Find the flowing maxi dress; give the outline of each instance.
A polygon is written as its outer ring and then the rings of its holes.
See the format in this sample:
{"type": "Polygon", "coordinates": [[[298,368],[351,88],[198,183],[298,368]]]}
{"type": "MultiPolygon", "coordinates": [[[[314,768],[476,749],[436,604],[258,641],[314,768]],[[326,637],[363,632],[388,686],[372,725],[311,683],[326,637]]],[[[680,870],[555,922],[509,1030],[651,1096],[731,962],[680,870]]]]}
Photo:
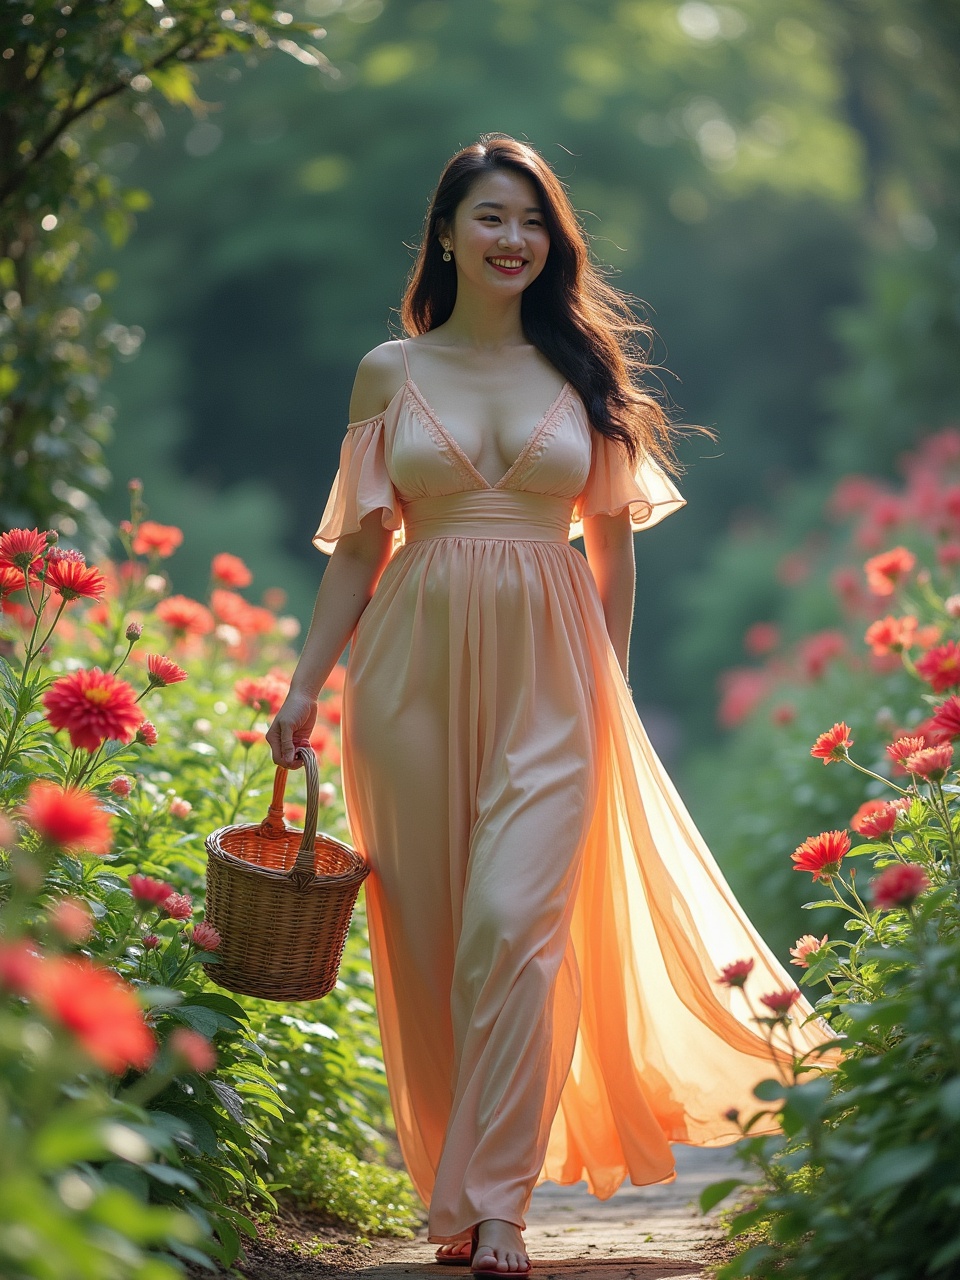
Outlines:
{"type": "MultiPolygon", "coordinates": [[[[570,544],[584,516],[630,510],[633,529],[649,528],[685,504],[674,485],[649,459],[633,470],[619,446],[594,431],[571,384],[563,387],[502,479],[492,486],[474,467],[424,399],[407,367],[407,379],[381,415],[349,425],[315,545],[327,554],[373,510],[393,532],[395,548],[353,635],[344,685],[342,763],[345,802],[352,839],[373,868],[365,887],[373,972],[387,1077],[400,1146],[413,1183],[429,1209],[430,1241],[458,1240],[480,1219],[501,1218],[522,1227],[535,1183],[586,1181],[592,1194],[608,1198],[625,1179],[644,1185],[674,1178],[670,1142],[720,1146],[740,1136],[723,1112],[757,1110],[751,1087],[773,1071],[770,1055],[740,991],[716,983],[721,966],[752,956],[751,987],[758,994],[795,985],[740,908],[647,738],[609,640],[596,585],[584,556],[570,544]]],[[[830,1032],[801,999],[790,1034],[801,1051],[823,1043],[830,1032]]]]}

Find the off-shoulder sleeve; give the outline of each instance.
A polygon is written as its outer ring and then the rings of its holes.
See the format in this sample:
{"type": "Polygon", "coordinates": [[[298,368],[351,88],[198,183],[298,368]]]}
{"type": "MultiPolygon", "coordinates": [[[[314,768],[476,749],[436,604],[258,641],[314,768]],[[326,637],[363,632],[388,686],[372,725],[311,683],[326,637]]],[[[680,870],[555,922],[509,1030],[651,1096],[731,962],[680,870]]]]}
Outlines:
{"type": "Polygon", "coordinates": [[[632,531],[651,528],[666,517],[684,506],[686,502],[668,476],[652,458],[646,456],[636,466],[631,465],[624,450],[617,442],[597,433],[595,437],[591,467],[585,488],[578,498],[572,513],[570,535],[571,540],[583,534],[582,517],[617,513],[629,507],[632,531]]]}
{"type": "Polygon", "coordinates": [[[381,510],[383,527],[396,531],[402,529],[402,507],[386,466],[384,439],[384,419],[382,415],[349,426],[341,448],[338,472],[334,481],[317,531],[312,540],[313,545],[327,554],[332,554],[338,537],[359,531],[361,520],[372,511],[381,510]]]}

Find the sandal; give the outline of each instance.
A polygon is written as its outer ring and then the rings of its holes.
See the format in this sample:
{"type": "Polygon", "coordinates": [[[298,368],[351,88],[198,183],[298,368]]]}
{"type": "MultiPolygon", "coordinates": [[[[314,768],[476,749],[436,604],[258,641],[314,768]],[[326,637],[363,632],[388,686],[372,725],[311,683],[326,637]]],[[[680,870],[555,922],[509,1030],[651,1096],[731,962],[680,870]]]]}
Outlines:
{"type": "MultiPolygon", "coordinates": [[[[435,1255],[435,1262],[440,1265],[469,1267],[476,1246],[472,1237],[468,1240],[460,1241],[458,1247],[469,1245],[469,1249],[467,1252],[443,1254],[438,1250],[435,1255]]],[[[448,1245],[456,1245],[459,1243],[451,1240],[448,1245]]]]}
{"type": "MultiPolygon", "coordinates": [[[[501,1277],[517,1277],[529,1275],[531,1268],[531,1262],[528,1255],[525,1268],[518,1270],[506,1271],[498,1269],[496,1265],[491,1267],[482,1265],[474,1266],[474,1258],[479,1247],[479,1225],[472,1227],[471,1240],[470,1265],[472,1275],[495,1275],[501,1277]]],[[[484,1248],[493,1248],[488,1245],[484,1248]]]]}

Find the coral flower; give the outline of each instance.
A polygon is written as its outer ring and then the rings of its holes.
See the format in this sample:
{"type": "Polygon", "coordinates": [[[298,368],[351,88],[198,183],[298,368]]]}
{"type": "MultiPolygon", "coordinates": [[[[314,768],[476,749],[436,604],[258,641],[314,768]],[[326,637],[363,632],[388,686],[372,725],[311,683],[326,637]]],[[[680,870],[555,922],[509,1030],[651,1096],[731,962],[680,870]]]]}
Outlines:
{"type": "Polygon", "coordinates": [[[186,895],[174,893],[168,896],[160,905],[168,917],[177,920],[186,920],[191,918],[193,913],[193,907],[191,899],[186,895]]]}
{"type": "Polygon", "coordinates": [[[134,553],[140,555],[155,555],[161,558],[169,558],[182,543],[184,535],[177,526],[166,526],[153,521],[144,521],[139,527],[132,543],[134,553]]]}
{"type": "Polygon", "coordinates": [[[750,958],[730,963],[721,970],[720,976],[716,981],[720,984],[733,988],[741,988],[745,985],[747,978],[754,967],[754,959],[750,958]]]}
{"type": "Polygon", "coordinates": [[[849,824],[853,830],[869,839],[881,839],[893,831],[898,813],[909,808],[909,802],[905,799],[901,798],[893,801],[869,800],[861,805],[851,819],[849,824]]]}
{"type": "Polygon", "coordinates": [[[174,1030],[166,1043],[174,1056],[180,1059],[192,1070],[198,1073],[207,1073],[215,1067],[217,1059],[215,1050],[209,1040],[201,1034],[189,1028],[181,1027],[174,1030]]]}
{"type": "Polygon", "coordinates": [[[0,601],[13,592],[24,589],[24,576],[22,571],[10,565],[0,565],[0,601]]]}
{"type": "Polygon", "coordinates": [[[841,631],[827,629],[808,636],[799,644],[799,656],[806,676],[812,680],[817,680],[824,674],[831,662],[843,655],[846,650],[846,638],[841,631]]]}
{"type": "Polygon", "coordinates": [[[169,803],[169,811],[172,816],[178,819],[186,818],[192,810],[193,806],[188,800],[178,796],[173,796],[169,803]]]}
{"type": "Polygon", "coordinates": [[[893,594],[900,578],[912,570],[916,562],[916,557],[906,548],[900,546],[868,559],[864,566],[869,588],[874,595],[884,596],[893,594]]]}
{"type": "Polygon", "coordinates": [[[843,722],[837,722],[830,730],[820,734],[810,752],[811,756],[822,759],[825,765],[834,762],[844,760],[847,756],[847,750],[853,743],[849,727],[843,722]]]}
{"type": "Polygon", "coordinates": [[[288,691],[288,684],[268,675],[255,678],[243,678],[235,682],[234,691],[242,703],[262,712],[269,711],[271,715],[276,715],[284,701],[288,691]]]}
{"type": "Polygon", "coordinates": [[[121,798],[125,798],[130,795],[134,785],[133,781],[129,776],[121,774],[112,779],[108,784],[108,790],[113,794],[121,798]]]}
{"type": "Polygon", "coordinates": [[[204,921],[195,925],[188,935],[188,940],[199,949],[212,952],[221,946],[221,936],[218,930],[210,923],[204,921]]]}
{"type": "Polygon", "coordinates": [[[896,863],[889,866],[871,883],[870,892],[873,905],[884,910],[911,905],[930,884],[929,879],[920,867],[911,863],[896,863]]]}
{"type": "Polygon", "coordinates": [[[931,648],[916,661],[916,671],[931,687],[935,693],[943,692],[960,684],[960,646],[954,641],[948,641],[943,644],[931,648]]]}
{"type": "Polygon", "coordinates": [[[898,618],[890,615],[871,624],[864,635],[865,643],[869,645],[876,656],[884,656],[891,653],[900,653],[911,647],[916,637],[917,629],[917,619],[912,614],[898,618]]]}
{"type": "Polygon", "coordinates": [[[790,954],[793,958],[789,963],[805,968],[809,968],[809,956],[827,944],[828,936],[827,933],[820,939],[808,934],[800,937],[790,950],[790,954]]]}
{"type": "Polygon", "coordinates": [[[214,556],[211,565],[211,577],[227,586],[234,588],[242,588],[248,586],[252,581],[253,575],[241,558],[225,552],[214,556]]]}
{"type": "Polygon", "coordinates": [[[778,1018],[785,1018],[791,1008],[801,997],[801,993],[797,988],[786,990],[776,991],[760,997],[760,1001],[778,1018]]]}
{"type": "Polygon", "coordinates": [[[335,735],[329,727],[318,720],[311,733],[309,741],[314,750],[321,759],[329,763],[335,767],[339,766],[341,758],[339,749],[335,735]]]}
{"type": "Polygon", "coordinates": [[[284,818],[293,824],[303,823],[305,816],[305,807],[297,802],[286,802],[284,805],[284,818]]]}
{"type": "Polygon", "coordinates": [[[136,741],[142,744],[150,746],[155,745],[158,740],[158,732],[154,724],[150,721],[144,720],[138,730],[136,737],[136,741]]]}
{"type": "Polygon", "coordinates": [[[69,852],[85,851],[98,855],[105,855],[110,851],[112,840],[108,815],[101,807],[92,792],[79,788],[64,788],[53,782],[41,780],[31,784],[19,813],[39,835],[44,842],[69,852]]]}
{"type": "Polygon", "coordinates": [[[48,721],[54,729],[67,729],[73,748],[94,752],[106,738],[130,743],[145,716],[137,704],[135,691],[127,682],[98,668],[75,671],[56,680],[42,698],[48,721]]]}
{"type": "Polygon", "coordinates": [[[794,852],[791,857],[797,871],[810,871],[814,880],[826,881],[830,876],[838,874],[841,861],[850,848],[850,841],[846,831],[832,830],[806,839],[794,852]]]}
{"type": "Polygon", "coordinates": [[[45,961],[37,979],[35,1000],[44,1012],[71,1032],[85,1052],[106,1071],[120,1075],[130,1066],[142,1070],[149,1066],[156,1054],[156,1044],[133,990],[114,971],[97,966],[85,958],[52,957],[45,961]]]}
{"type": "Polygon", "coordinates": [[[264,740],[264,735],[256,730],[234,730],[234,735],[237,740],[244,748],[248,748],[253,745],[264,740]]]}
{"type": "Polygon", "coordinates": [[[938,734],[950,739],[960,738],[960,697],[952,695],[936,708],[931,718],[931,725],[938,734]]]}
{"type": "Polygon", "coordinates": [[[902,736],[886,747],[886,753],[893,762],[903,767],[907,758],[913,754],[923,749],[927,744],[924,736],[902,736]]]}
{"type": "Polygon", "coordinates": [[[919,750],[907,757],[903,766],[908,772],[935,782],[942,780],[953,761],[953,749],[951,743],[945,743],[919,750]]]}
{"type": "Polygon", "coordinates": [[[49,560],[43,575],[44,582],[60,595],[66,601],[84,598],[99,600],[108,586],[104,576],[95,568],[73,560],[62,557],[49,560]]]}
{"type": "Polygon", "coordinates": [[[733,728],[749,717],[766,695],[770,687],[770,674],[762,668],[736,667],[721,673],[719,682],[721,696],[717,712],[718,721],[723,728],[733,728]]]}
{"type": "Polygon", "coordinates": [[[0,536],[0,565],[12,566],[18,569],[34,572],[40,567],[39,561],[47,546],[46,535],[35,528],[31,530],[21,529],[13,529],[0,536]]]}
{"type": "Polygon", "coordinates": [[[141,904],[148,905],[162,906],[173,893],[172,887],[151,877],[133,873],[129,878],[128,882],[131,893],[135,901],[141,904]]]}
{"type": "Polygon", "coordinates": [[[155,610],[156,617],[173,632],[179,635],[207,635],[214,629],[215,621],[212,614],[203,604],[182,595],[173,595],[159,602],[155,610]]]}
{"type": "Polygon", "coordinates": [[[177,664],[165,656],[154,654],[149,654],[146,659],[150,682],[154,687],[163,687],[186,680],[188,676],[187,672],[177,664]]]}

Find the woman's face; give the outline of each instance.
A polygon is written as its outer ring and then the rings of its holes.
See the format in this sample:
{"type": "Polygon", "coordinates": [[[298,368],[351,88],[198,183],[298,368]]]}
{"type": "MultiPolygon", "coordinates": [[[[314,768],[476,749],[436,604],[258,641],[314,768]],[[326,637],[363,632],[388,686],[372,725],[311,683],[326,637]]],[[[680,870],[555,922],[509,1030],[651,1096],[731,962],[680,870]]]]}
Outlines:
{"type": "Polygon", "coordinates": [[[511,170],[499,169],[482,175],[472,185],[455,212],[452,230],[440,233],[441,243],[448,244],[455,260],[460,281],[466,281],[485,292],[493,290],[506,295],[522,293],[542,271],[549,253],[550,241],[540,197],[531,179],[511,170]]]}

